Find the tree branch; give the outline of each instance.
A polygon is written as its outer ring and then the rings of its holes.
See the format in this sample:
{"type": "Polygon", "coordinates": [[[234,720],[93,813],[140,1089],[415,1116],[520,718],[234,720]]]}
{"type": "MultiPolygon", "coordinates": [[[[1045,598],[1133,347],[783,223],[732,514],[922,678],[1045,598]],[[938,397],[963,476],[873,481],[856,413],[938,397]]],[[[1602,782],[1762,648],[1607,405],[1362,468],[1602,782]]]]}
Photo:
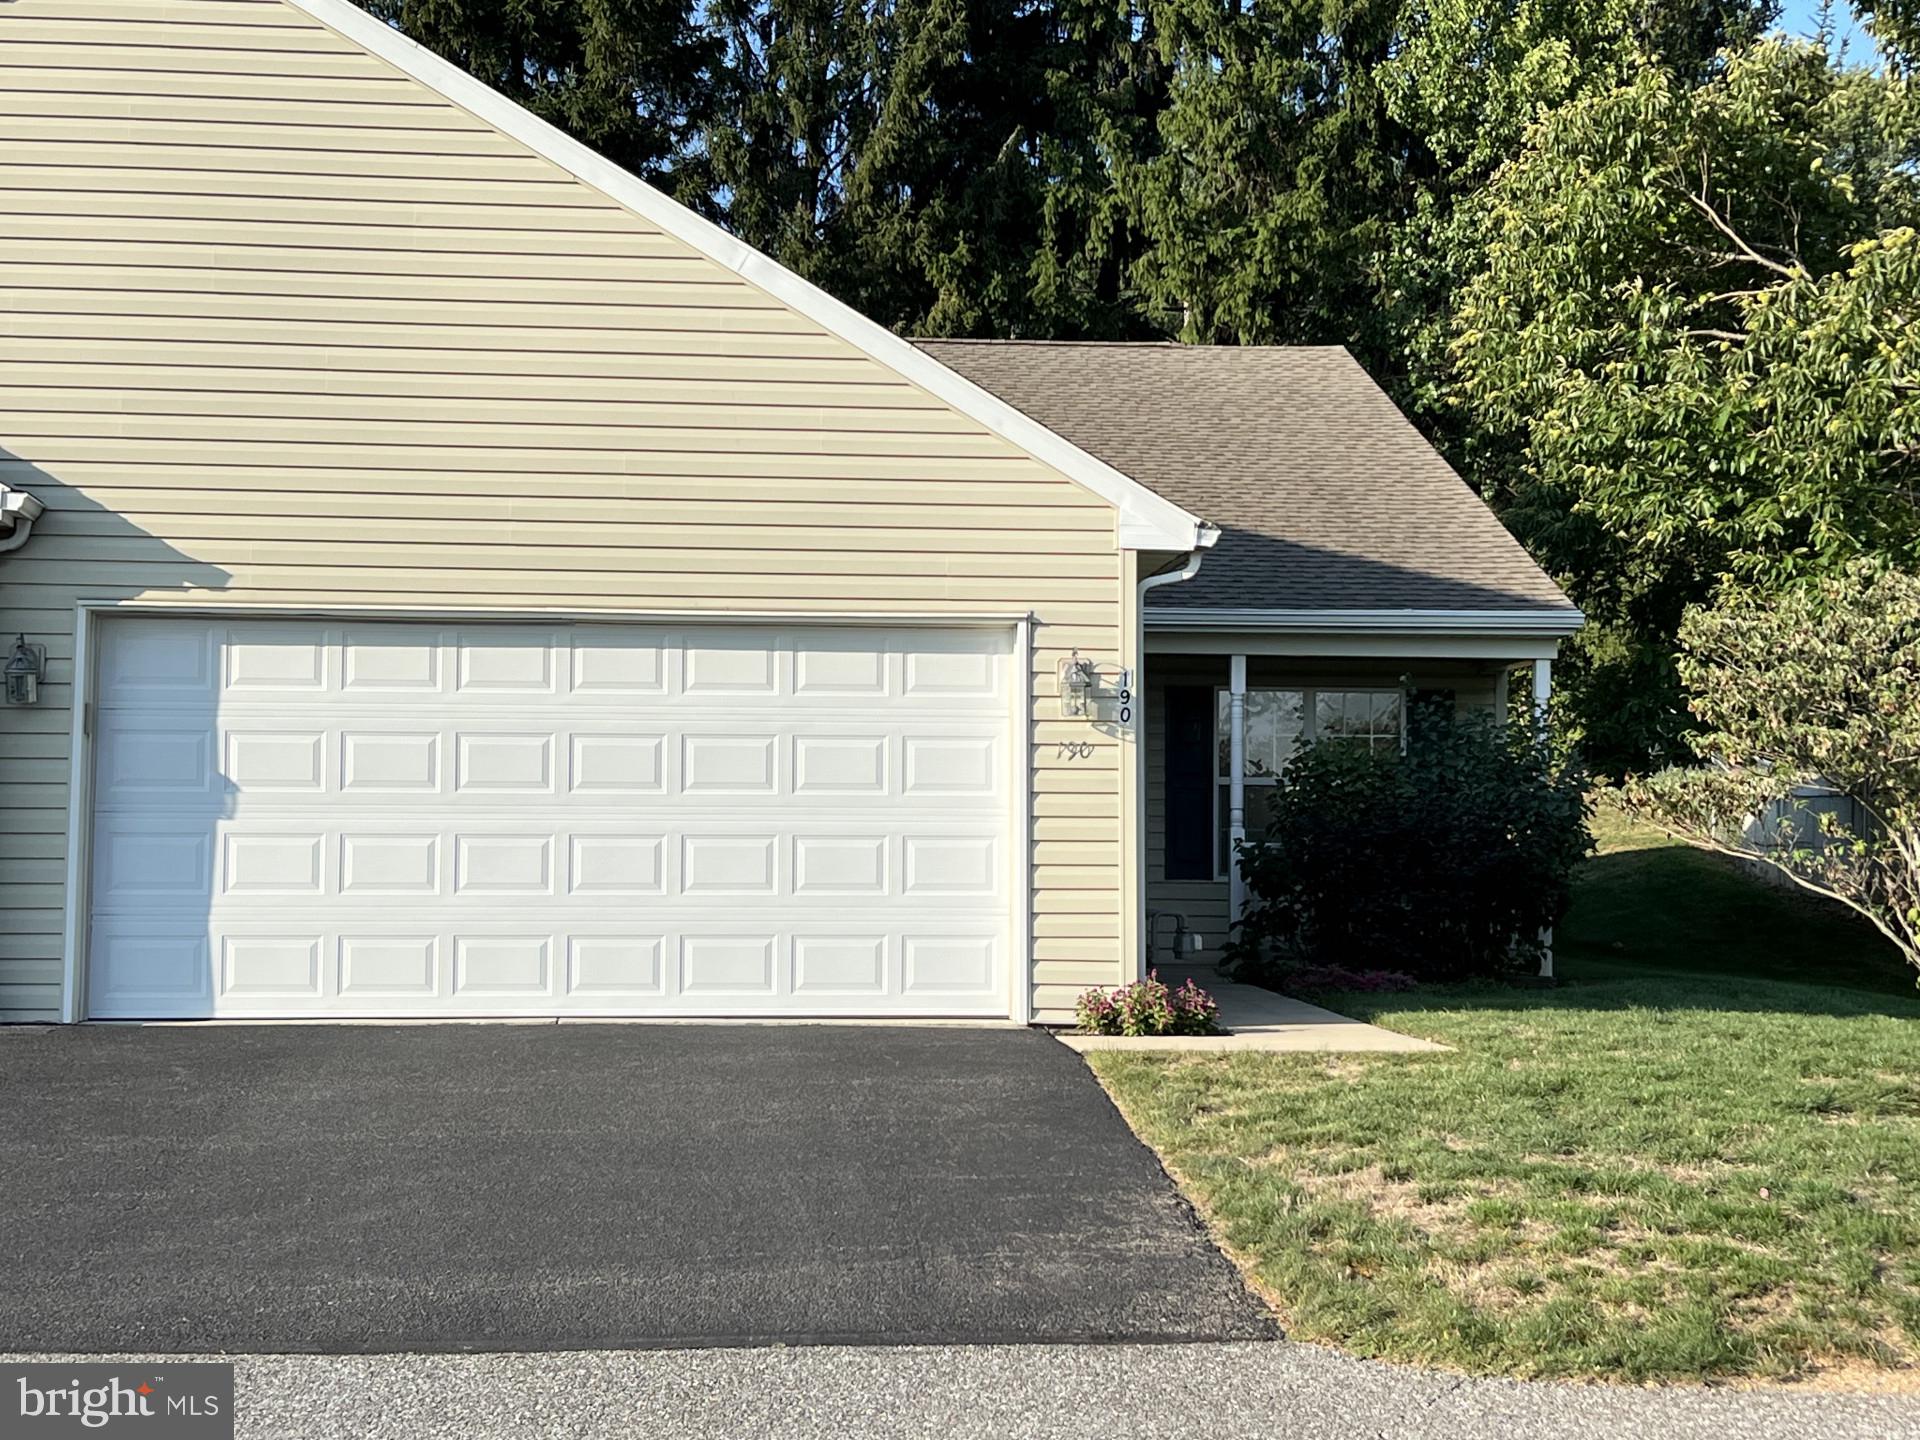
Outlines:
{"type": "Polygon", "coordinates": [[[1703,197],[1682,191],[1685,199],[1699,211],[1717,231],[1730,241],[1747,261],[1761,266],[1788,279],[1805,278],[1805,269],[1797,264],[1790,266],[1764,256],[1744,239],[1703,197]]]}

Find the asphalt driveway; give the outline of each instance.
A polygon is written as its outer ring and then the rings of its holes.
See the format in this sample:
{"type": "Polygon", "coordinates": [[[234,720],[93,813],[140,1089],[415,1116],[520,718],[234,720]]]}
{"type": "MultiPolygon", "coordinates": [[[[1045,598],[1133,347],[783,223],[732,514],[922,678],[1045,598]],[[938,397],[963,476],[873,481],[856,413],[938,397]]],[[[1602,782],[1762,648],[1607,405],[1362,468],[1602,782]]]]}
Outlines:
{"type": "Polygon", "coordinates": [[[248,1352],[599,1349],[768,1343],[914,1343],[1265,1338],[1273,1324],[1075,1056],[1040,1033],[966,1028],[564,1025],[178,1027],[0,1030],[0,1351],[248,1352]]]}

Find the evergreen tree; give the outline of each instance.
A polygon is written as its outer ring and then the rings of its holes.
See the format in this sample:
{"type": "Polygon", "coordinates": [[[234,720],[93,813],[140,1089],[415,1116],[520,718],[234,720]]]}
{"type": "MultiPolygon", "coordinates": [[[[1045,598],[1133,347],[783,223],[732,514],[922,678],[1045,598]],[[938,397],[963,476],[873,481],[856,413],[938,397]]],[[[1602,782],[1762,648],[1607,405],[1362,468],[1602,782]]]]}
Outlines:
{"type": "Polygon", "coordinates": [[[1141,67],[1135,17],[1125,10],[1078,0],[893,0],[864,7],[807,0],[736,0],[712,14],[724,33],[731,86],[706,135],[716,182],[735,230],[868,313],[907,333],[1060,336],[1133,333],[1141,326],[1123,291],[1122,214],[1105,158],[1129,147],[1155,106],[1156,73],[1141,67]]]}
{"type": "Polygon", "coordinates": [[[712,209],[703,174],[681,171],[699,137],[714,88],[719,46],[695,16],[693,0],[361,0],[363,7],[617,163],[701,208],[712,209]]]}
{"type": "Polygon", "coordinates": [[[1152,148],[1124,159],[1116,177],[1144,243],[1132,272],[1153,315],[1186,340],[1207,343],[1346,342],[1377,350],[1367,329],[1379,260],[1433,166],[1427,146],[1390,113],[1379,75],[1399,36],[1400,0],[1356,0],[1334,7],[1307,0],[1148,0],[1151,31],[1145,39],[1172,73],[1166,105],[1156,117],[1152,148]]]}

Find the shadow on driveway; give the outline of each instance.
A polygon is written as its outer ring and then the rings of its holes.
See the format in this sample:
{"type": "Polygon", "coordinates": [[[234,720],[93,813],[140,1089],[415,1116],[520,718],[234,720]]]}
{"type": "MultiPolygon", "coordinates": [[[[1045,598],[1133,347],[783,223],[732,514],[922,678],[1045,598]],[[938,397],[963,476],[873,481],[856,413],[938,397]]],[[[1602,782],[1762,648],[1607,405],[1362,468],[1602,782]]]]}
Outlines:
{"type": "Polygon", "coordinates": [[[0,1351],[257,1351],[528,1350],[753,1344],[1242,1339],[1274,1336],[1273,1323],[1075,1056],[1038,1032],[987,1029],[804,1026],[449,1025],[410,1027],[91,1027],[0,1031],[0,1351]]]}

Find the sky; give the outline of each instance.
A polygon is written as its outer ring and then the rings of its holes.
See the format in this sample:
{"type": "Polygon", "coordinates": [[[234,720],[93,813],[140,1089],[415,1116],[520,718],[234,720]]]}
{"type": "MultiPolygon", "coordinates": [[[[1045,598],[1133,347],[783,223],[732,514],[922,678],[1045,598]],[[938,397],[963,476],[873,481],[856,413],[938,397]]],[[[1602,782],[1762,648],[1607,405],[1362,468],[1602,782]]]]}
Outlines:
{"type": "MultiPolygon", "coordinates": [[[[1873,44],[1847,0],[1836,0],[1833,10],[1836,46],[1844,40],[1846,58],[1856,63],[1871,64],[1875,58],[1873,44]]],[[[1777,27],[1789,35],[1811,39],[1817,32],[1821,7],[1818,0],[1784,0],[1777,27]]]]}

